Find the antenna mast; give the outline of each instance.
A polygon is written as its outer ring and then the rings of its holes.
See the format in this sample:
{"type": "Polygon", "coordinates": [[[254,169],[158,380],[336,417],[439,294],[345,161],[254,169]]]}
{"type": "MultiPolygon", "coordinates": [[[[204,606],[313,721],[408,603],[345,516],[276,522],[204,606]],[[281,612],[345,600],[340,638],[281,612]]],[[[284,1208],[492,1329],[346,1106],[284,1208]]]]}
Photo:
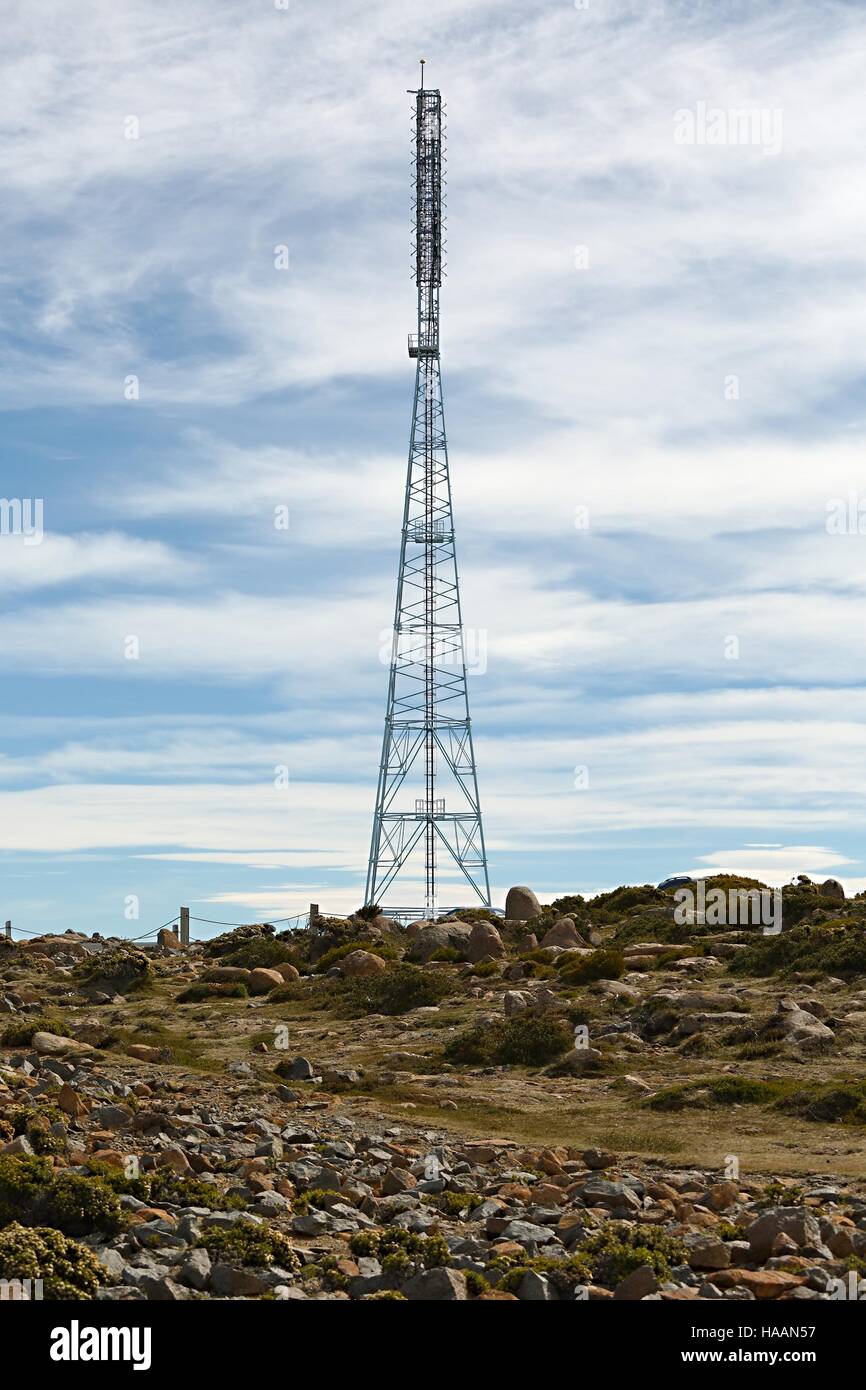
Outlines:
{"type": "Polygon", "coordinates": [[[437,916],[441,859],[450,875],[471,888],[477,902],[490,906],[490,891],[468,702],[465,657],[440,369],[440,292],[443,269],[443,109],[440,91],[423,87],[425,59],[421,59],[421,86],[415,91],[414,138],[415,277],[417,285],[417,333],[409,336],[409,357],[417,360],[414,403],[405,497],[388,698],[366,890],[367,904],[380,902],[423,839],[425,874],[425,916],[437,916]],[[405,804],[412,781],[420,788],[411,811],[405,804]]]}

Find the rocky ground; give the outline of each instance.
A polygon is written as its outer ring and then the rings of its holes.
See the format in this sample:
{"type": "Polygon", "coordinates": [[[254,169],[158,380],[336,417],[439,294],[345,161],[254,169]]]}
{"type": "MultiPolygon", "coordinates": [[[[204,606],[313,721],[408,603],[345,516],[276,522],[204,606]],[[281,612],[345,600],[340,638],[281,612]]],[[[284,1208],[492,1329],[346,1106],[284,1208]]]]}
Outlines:
{"type": "Polygon", "coordinates": [[[0,947],[0,1279],[43,1279],[45,1298],[136,1300],[254,1299],[533,1300],[806,1300],[865,1296],[866,1277],[866,902],[845,902],[838,886],[802,883],[785,892],[783,932],[702,920],[677,921],[671,892],[631,887],[586,902],[575,896],[543,910],[528,890],[511,890],[505,922],[481,911],[404,930],[372,910],[350,919],[317,919],[305,933],[281,936],[268,927],[247,928],[184,950],[169,933],[150,950],[69,933],[0,947]]]}

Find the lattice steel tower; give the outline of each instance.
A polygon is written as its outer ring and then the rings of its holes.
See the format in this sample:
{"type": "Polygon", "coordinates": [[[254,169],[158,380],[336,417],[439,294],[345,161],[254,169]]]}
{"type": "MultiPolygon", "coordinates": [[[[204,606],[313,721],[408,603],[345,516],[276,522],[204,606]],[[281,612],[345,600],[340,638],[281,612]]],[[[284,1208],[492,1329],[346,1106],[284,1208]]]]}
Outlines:
{"type": "Polygon", "coordinates": [[[438,911],[439,852],[460,882],[467,881],[482,904],[489,905],[490,892],[468,703],[466,668],[440,370],[439,306],[443,245],[443,110],[440,91],[424,89],[422,59],[421,88],[414,92],[415,209],[415,277],[418,289],[418,332],[409,336],[409,356],[417,362],[386,717],[366,889],[366,902],[380,903],[423,840],[425,879],[425,915],[438,911]],[[406,805],[412,785],[417,791],[412,810],[406,805]]]}

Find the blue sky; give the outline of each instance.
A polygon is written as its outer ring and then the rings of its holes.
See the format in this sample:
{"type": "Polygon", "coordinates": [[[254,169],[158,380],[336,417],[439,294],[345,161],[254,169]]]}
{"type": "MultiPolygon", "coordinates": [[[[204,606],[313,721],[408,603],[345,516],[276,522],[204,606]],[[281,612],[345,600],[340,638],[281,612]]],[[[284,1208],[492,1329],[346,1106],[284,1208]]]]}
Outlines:
{"type": "Polygon", "coordinates": [[[863,478],[866,271],[862,6],[842,3],[716,4],[618,0],[381,0],[287,0],[96,1],[84,8],[12,4],[1,57],[2,289],[0,320],[3,497],[43,499],[44,539],[0,535],[0,914],[23,926],[141,933],[189,903],[195,915],[241,921],[357,906],[362,896],[386,688],[381,639],[391,619],[411,403],[410,98],[421,53],[448,110],[448,277],[443,294],[443,370],[465,622],[474,652],[470,691],[494,902],[516,881],[548,897],[689,870],[738,869],[781,883],[801,870],[864,888],[866,540],[856,526],[827,527],[837,499],[856,514],[863,478]],[[678,140],[683,113],[716,112],[717,141],[678,140]]]}

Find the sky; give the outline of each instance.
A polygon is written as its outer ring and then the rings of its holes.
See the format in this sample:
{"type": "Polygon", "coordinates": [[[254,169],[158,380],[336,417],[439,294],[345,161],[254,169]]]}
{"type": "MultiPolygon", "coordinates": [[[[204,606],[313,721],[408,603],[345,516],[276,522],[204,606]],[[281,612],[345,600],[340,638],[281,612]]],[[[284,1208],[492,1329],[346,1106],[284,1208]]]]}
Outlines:
{"type": "MultiPolygon", "coordinates": [[[[865,235],[863,70],[866,12],[859,3],[672,0],[328,0],[94,0],[86,7],[9,0],[0,55],[0,493],[0,916],[19,928],[144,934],[189,905],[194,917],[237,923],[361,905],[382,731],[413,381],[405,344],[416,312],[410,262],[411,98],[421,54],[446,103],[448,132],[447,277],[442,295],[442,364],[476,751],[494,904],[517,882],[545,899],[688,872],[739,871],[781,884],[800,872],[866,888],[866,714],[865,235]]],[[[408,875],[398,898],[421,903],[419,878],[408,875]]]]}

